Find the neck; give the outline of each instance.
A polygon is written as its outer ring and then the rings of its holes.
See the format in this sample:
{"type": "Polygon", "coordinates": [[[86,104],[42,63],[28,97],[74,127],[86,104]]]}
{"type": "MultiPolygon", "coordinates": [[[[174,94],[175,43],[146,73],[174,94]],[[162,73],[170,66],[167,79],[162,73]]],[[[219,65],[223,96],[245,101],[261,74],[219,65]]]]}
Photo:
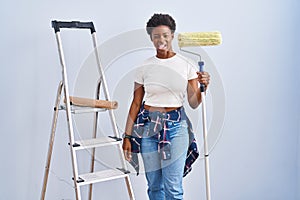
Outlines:
{"type": "Polygon", "coordinates": [[[176,56],[176,53],[172,51],[157,50],[157,52],[156,57],[161,59],[165,59],[173,57],[175,54],[176,56]]]}

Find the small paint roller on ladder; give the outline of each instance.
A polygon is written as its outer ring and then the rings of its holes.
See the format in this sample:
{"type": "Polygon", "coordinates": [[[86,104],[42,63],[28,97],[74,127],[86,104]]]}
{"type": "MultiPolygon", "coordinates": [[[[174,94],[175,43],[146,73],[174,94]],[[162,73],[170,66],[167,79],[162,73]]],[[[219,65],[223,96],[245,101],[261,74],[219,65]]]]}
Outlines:
{"type": "MultiPolygon", "coordinates": [[[[199,70],[201,72],[203,72],[204,68],[204,61],[201,60],[201,55],[195,52],[189,51],[185,49],[181,49],[184,47],[207,46],[213,46],[220,45],[222,42],[221,32],[215,31],[213,32],[199,32],[183,33],[179,33],[178,36],[178,47],[179,45],[181,51],[192,54],[198,56],[200,58],[198,62],[199,70]]],[[[205,84],[200,84],[201,97],[202,101],[202,117],[203,131],[204,149],[205,169],[206,191],[206,198],[207,200],[211,200],[210,185],[209,161],[209,154],[207,136],[207,132],[206,111],[205,88],[205,84]]]]}

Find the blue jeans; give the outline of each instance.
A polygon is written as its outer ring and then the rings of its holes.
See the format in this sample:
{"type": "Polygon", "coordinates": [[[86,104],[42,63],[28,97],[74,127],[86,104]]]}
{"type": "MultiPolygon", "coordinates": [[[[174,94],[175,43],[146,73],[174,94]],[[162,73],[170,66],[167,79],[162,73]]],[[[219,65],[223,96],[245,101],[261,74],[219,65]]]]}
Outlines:
{"type": "MultiPolygon", "coordinates": [[[[158,141],[157,136],[148,136],[144,135],[141,144],[141,151],[145,169],[146,177],[148,184],[148,195],[150,200],[183,200],[183,189],[182,184],[183,174],[189,137],[188,133],[186,120],[182,120],[178,122],[167,122],[172,124],[170,128],[169,134],[171,145],[171,158],[168,160],[162,160],[158,152],[158,141]]],[[[149,127],[147,122],[145,125],[145,133],[149,127]]]]}

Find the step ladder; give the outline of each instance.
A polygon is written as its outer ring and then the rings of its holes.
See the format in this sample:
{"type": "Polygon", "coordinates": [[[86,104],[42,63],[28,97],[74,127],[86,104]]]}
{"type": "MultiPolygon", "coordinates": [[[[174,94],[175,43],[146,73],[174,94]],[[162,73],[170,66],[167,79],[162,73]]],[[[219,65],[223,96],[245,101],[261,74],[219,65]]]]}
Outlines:
{"type": "Polygon", "coordinates": [[[65,111],[66,113],[69,136],[69,144],[71,155],[73,174],[73,180],[76,198],[76,200],[82,200],[80,186],[89,185],[89,194],[88,199],[92,200],[92,191],[94,183],[117,179],[124,178],[129,196],[129,199],[135,200],[130,178],[122,148],[122,140],[116,124],[116,120],[114,114],[113,109],[117,108],[117,102],[110,100],[108,89],[103,69],[101,65],[99,55],[97,49],[96,31],[93,22],[82,22],[74,21],[68,22],[56,21],[52,21],[52,26],[54,30],[56,37],[58,48],[60,62],[62,69],[62,81],[59,83],[55,105],[51,132],[45,169],[41,196],[41,200],[45,199],[46,190],[50,167],[58,115],[59,111],[65,111]],[[96,98],[92,99],[70,96],[69,91],[66,66],[64,56],[60,34],[60,28],[85,29],[89,29],[92,36],[93,46],[100,78],[99,79],[97,87],[96,98]],[[113,145],[117,147],[119,156],[121,163],[121,167],[112,169],[106,169],[95,173],[95,148],[106,146],[113,145]],[[94,126],[93,134],[91,139],[85,140],[75,141],[72,119],[72,114],[89,113],[95,113],[94,126]],[[109,117],[113,128],[112,129],[113,135],[106,137],[97,137],[98,113],[104,111],[109,113],[109,117]],[[90,149],[92,156],[90,169],[90,173],[79,174],[77,157],[76,152],[84,149],[90,149]],[[103,88],[104,92],[105,100],[100,100],[100,88],[103,88]],[[64,93],[64,99],[62,99],[62,90],[64,93]]]}

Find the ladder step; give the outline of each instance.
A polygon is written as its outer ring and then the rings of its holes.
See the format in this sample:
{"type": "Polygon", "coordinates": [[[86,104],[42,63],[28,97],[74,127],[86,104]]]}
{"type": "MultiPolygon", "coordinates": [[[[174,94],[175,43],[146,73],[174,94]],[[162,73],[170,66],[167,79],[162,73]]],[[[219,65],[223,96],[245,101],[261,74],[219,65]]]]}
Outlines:
{"type": "Polygon", "coordinates": [[[120,138],[109,136],[107,137],[100,137],[86,140],[82,140],[76,141],[75,142],[73,145],[76,151],[77,150],[92,148],[96,147],[112,145],[118,144],[123,140],[120,138]]]}
{"type": "Polygon", "coordinates": [[[124,178],[128,176],[128,174],[123,172],[123,171],[116,169],[107,169],[109,170],[98,171],[100,172],[88,173],[80,175],[79,174],[79,178],[78,185],[81,186],[94,183],[107,181],[122,178],[124,178]]]}
{"type": "MultiPolygon", "coordinates": [[[[71,113],[76,114],[91,113],[99,112],[103,112],[107,110],[106,108],[95,108],[85,107],[75,106],[71,106],[71,113]]],[[[66,106],[65,105],[61,105],[57,108],[60,110],[66,110],[66,106]]],[[[54,109],[56,109],[55,107],[54,109]]]]}

